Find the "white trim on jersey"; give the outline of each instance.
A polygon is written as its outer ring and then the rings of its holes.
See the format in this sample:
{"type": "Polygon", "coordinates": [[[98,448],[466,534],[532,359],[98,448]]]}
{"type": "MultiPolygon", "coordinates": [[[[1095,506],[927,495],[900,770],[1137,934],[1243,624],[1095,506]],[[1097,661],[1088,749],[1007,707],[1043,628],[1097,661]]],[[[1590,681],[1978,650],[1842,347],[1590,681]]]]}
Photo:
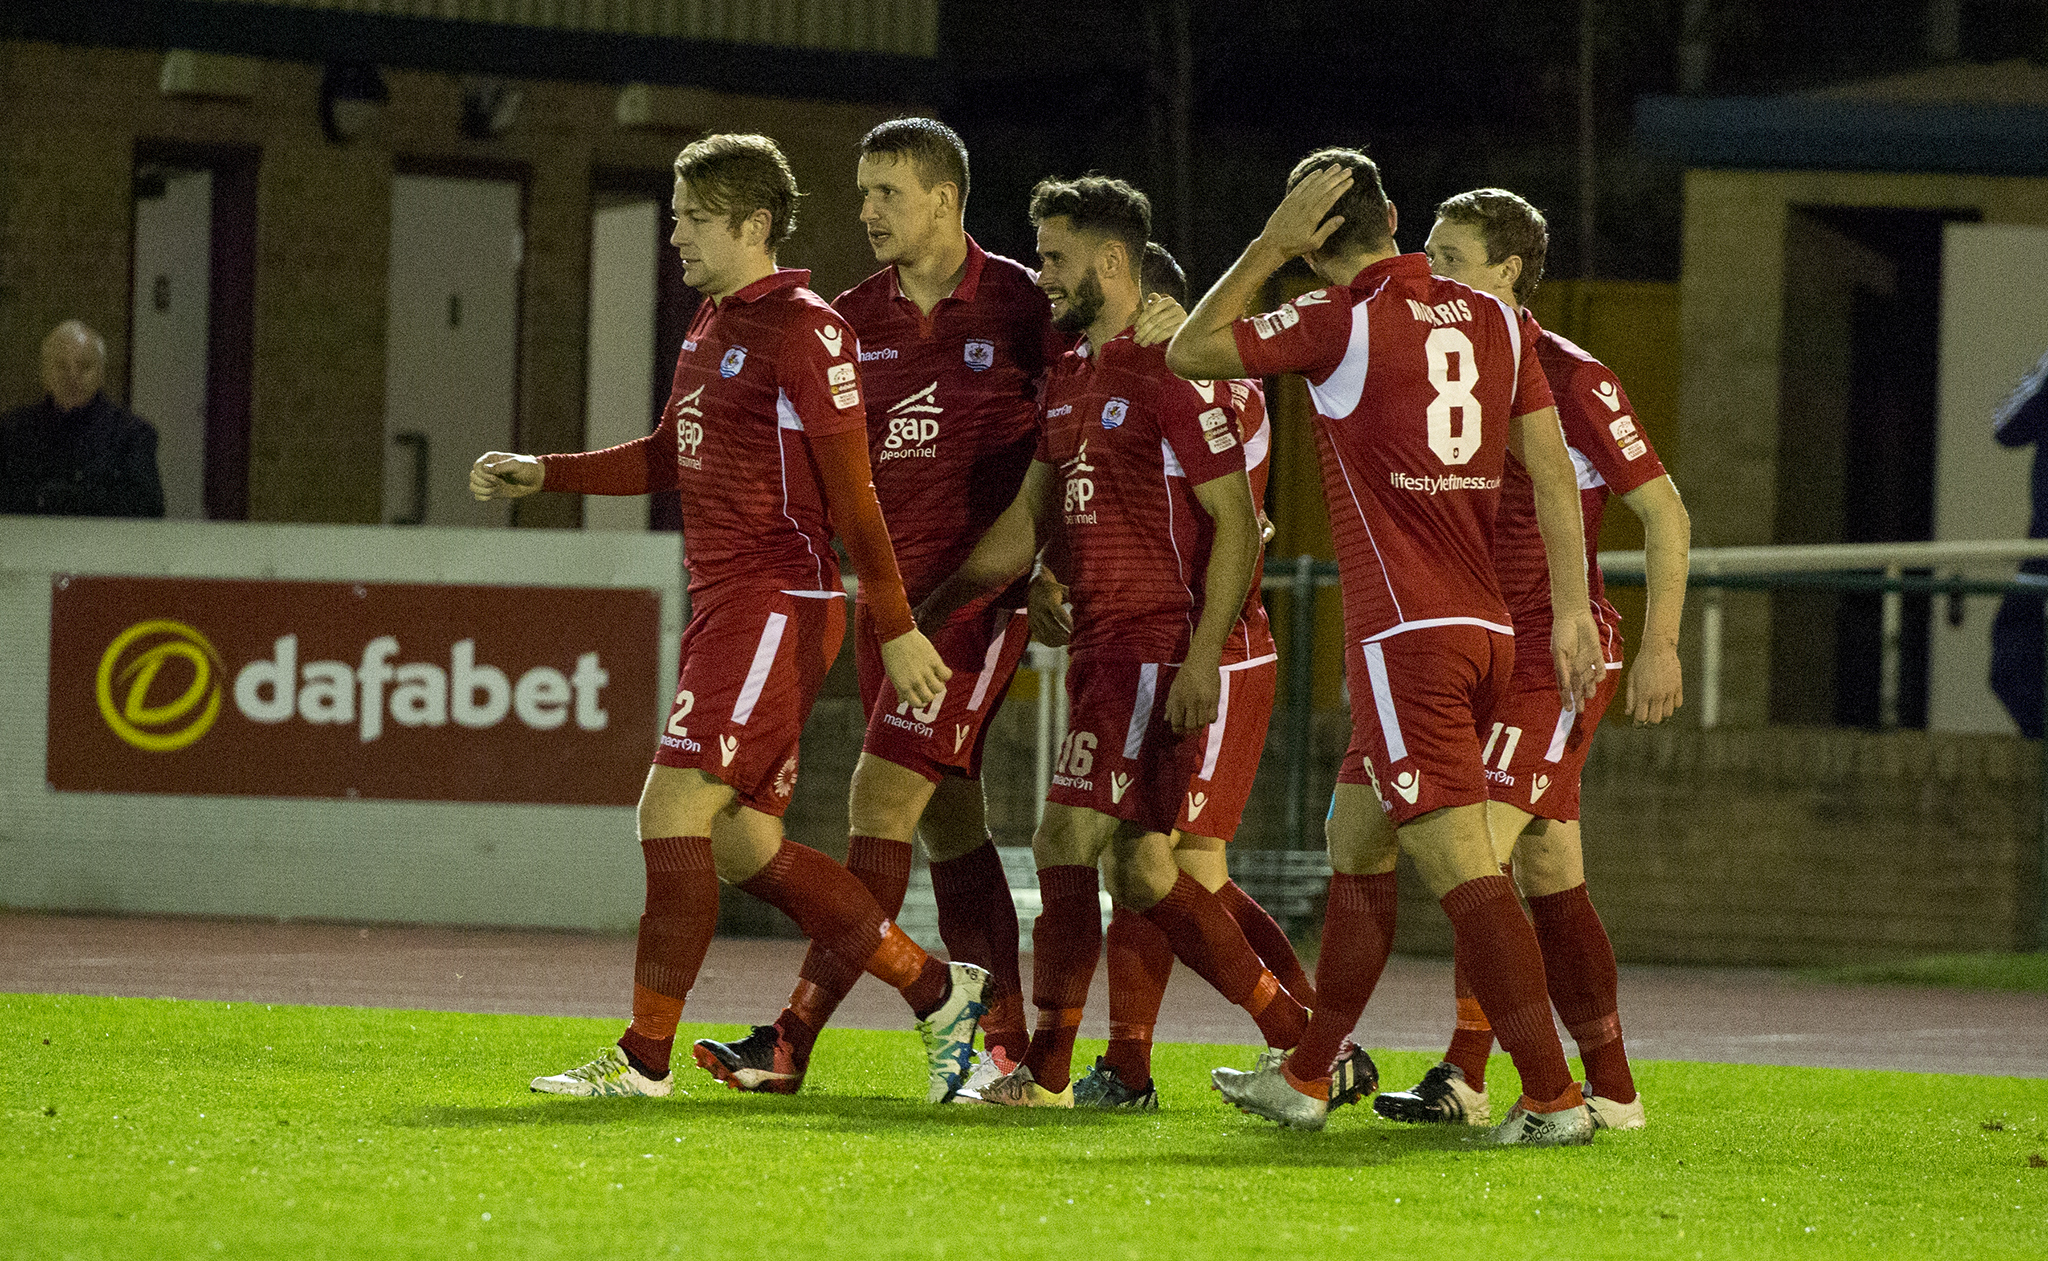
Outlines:
{"type": "Polygon", "coordinates": [[[1219,759],[1227,728],[1230,697],[1230,678],[1228,673],[1221,674],[1217,716],[1208,726],[1203,763],[1195,778],[1207,781],[1213,777],[1219,759]]]}
{"type": "Polygon", "coordinates": [[[1390,763],[1398,763],[1408,756],[1395,708],[1382,645],[1367,640],[1362,647],[1374,701],[1390,763]]]}
{"type": "MultiPolygon", "coordinates": [[[[968,712],[977,712],[986,698],[1003,646],[1006,641],[1010,623],[1006,622],[992,638],[988,645],[982,667],[968,705],[968,712]]],[[[1011,617],[1028,616],[1025,610],[1014,610],[1011,617]]]]}
{"type": "Polygon", "coordinates": [[[1472,617],[1455,616],[1401,622],[1364,640],[1366,644],[1371,645],[1396,635],[1411,631],[1453,625],[1468,625],[1481,627],[1493,632],[1513,637],[1514,629],[1509,625],[1472,617]]]}
{"type": "Polygon", "coordinates": [[[1577,715],[1576,711],[1562,708],[1543,759],[1549,763],[1557,763],[1563,755],[1568,737],[1573,729],[1577,715]]]}
{"type": "Polygon", "coordinates": [[[780,594],[798,598],[823,599],[845,598],[847,593],[843,589],[837,590],[797,590],[783,589],[780,594]]]}
{"type": "Polygon", "coordinates": [[[1522,347],[1521,342],[1521,332],[1518,313],[1501,299],[1492,294],[1474,290],[1478,293],[1494,301],[1501,310],[1508,329],[1515,368],[1510,396],[1510,409],[1512,413],[1513,401],[1519,392],[1519,373],[1522,347]]]}
{"type": "Polygon", "coordinates": [[[1340,420],[1350,415],[1358,406],[1363,393],[1370,357],[1369,304],[1378,293],[1377,288],[1373,294],[1355,304],[1351,309],[1352,327],[1346,350],[1338,365],[1320,385],[1309,381],[1308,389],[1318,412],[1330,419],[1340,420]]]}
{"type": "Polygon", "coordinates": [[[732,713],[731,722],[741,726],[746,725],[761,695],[777,654],[788,618],[786,614],[772,611],[767,617],[765,627],[732,713]]]}
{"type": "Polygon", "coordinates": [[[1363,511],[1353,484],[1350,471],[1336,443],[1332,440],[1327,447],[1339,468],[1355,512],[1371,546],[1396,617],[1400,619],[1404,617],[1399,599],[1391,580],[1391,576],[1379,548],[1368,517],[1363,511]]]}
{"type": "Polygon", "coordinates": [[[1161,445],[1164,462],[1164,470],[1162,486],[1168,519],[1167,537],[1175,555],[1177,574],[1189,599],[1186,619],[1191,635],[1196,626],[1195,610],[1196,602],[1189,577],[1187,560],[1181,553],[1175,524],[1173,478],[1177,476],[1186,479],[1167,439],[1162,436],[1161,445]]]}
{"type": "Polygon", "coordinates": [[[789,399],[785,390],[778,388],[777,395],[777,420],[779,428],[800,431],[804,429],[801,419],[789,399]]]}
{"type": "Polygon", "coordinates": [[[1157,663],[1145,663],[1140,666],[1139,685],[1123,749],[1123,757],[1127,760],[1135,760],[1142,750],[1144,735],[1149,723],[1156,695],[1159,667],[1157,663]]]}
{"type": "Polygon", "coordinates": [[[816,565],[822,591],[827,583],[827,572],[823,558],[819,557],[790,510],[788,469],[789,462],[785,445],[785,430],[802,431],[802,425],[788,399],[786,392],[778,387],[777,398],[778,429],[777,434],[779,468],[783,498],[782,507],[785,518],[791,525],[798,538],[803,540],[816,565]]]}
{"type": "Polygon", "coordinates": [[[1577,488],[1583,491],[1597,488],[1606,484],[1603,477],[1587,457],[1575,447],[1567,445],[1567,452],[1575,469],[1577,488]]]}
{"type": "Polygon", "coordinates": [[[1271,435],[1271,420],[1269,415],[1262,415],[1261,423],[1256,433],[1244,442],[1247,475],[1268,457],[1271,435]]]}
{"type": "Polygon", "coordinates": [[[1163,463],[1167,477],[1172,478],[1176,477],[1185,478],[1185,471],[1167,438],[1161,437],[1161,443],[1163,463]]]}
{"type": "Polygon", "coordinates": [[[1243,661],[1222,665],[1219,669],[1225,673],[1253,668],[1265,664],[1277,661],[1277,652],[1265,654],[1261,656],[1243,661]]]}

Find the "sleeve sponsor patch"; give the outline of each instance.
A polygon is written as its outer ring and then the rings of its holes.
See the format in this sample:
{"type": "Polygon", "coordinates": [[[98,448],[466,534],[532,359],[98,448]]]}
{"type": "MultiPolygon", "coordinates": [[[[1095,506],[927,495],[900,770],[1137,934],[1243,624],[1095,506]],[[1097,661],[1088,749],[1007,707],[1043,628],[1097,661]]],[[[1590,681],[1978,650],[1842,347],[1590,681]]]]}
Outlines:
{"type": "Polygon", "coordinates": [[[1609,429],[1616,443],[1624,446],[1638,441],[1639,435],[1632,416],[1624,415],[1610,423],[1609,429]]]}
{"type": "Polygon", "coordinates": [[[855,365],[849,362],[832,365],[828,370],[827,375],[828,384],[835,387],[853,383],[856,373],[855,365]]]}
{"type": "Polygon", "coordinates": [[[834,391],[832,396],[835,406],[841,410],[847,410],[860,404],[860,396],[857,386],[849,385],[834,391]]]}
{"type": "Polygon", "coordinates": [[[1272,312],[1254,317],[1252,322],[1261,339],[1269,339],[1299,323],[1299,313],[1293,304],[1284,305],[1272,312]]]}
{"type": "Polygon", "coordinates": [[[1648,447],[1644,441],[1638,440],[1622,448],[1622,453],[1627,460],[1634,461],[1646,453],[1648,447]]]}
{"type": "Polygon", "coordinates": [[[1222,407],[1213,407],[1199,414],[1198,420],[1204,432],[1212,434],[1220,430],[1227,430],[1233,428],[1228,413],[1222,407]]]}
{"type": "Polygon", "coordinates": [[[1233,426],[1220,430],[1205,430],[1205,437],[1210,454],[1219,454],[1230,449],[1238,444],[1238,438],[1233,426]]]}

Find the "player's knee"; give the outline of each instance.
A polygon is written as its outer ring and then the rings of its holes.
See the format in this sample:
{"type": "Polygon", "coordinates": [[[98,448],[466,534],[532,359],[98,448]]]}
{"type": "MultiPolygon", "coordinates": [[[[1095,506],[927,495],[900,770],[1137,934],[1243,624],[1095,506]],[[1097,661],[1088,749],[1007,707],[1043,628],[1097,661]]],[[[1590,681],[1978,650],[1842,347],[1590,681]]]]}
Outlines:
{"type": "Polygon", "coordinates": [[[920,774],[864,752],[857,764],[849,793],[849,817],[851,830],[856,834],[909,842],[918,828],[920,819],[933,795],[933,785],[920,774]]]}

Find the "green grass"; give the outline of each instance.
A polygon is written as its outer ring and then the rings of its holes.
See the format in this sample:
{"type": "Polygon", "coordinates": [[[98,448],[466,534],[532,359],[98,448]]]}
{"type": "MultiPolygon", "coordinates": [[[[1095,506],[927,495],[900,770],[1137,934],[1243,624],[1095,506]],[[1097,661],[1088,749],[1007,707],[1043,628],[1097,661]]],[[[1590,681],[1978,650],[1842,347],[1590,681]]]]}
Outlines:
{"type": "MultiPolygon", "coordinates": [[[[614,1021],[1,994],[0,1254],[21,1256],[540,1257],[1040,1257],[1627,1257],[2048,1256],[2048,1169],[2029,1166],[2030,1153],[2048,1154],[2048,1081],[1652,1062],[1637,1065],[1652,1127],[1566,1151],[1476,1150],[1451,1131],[1400,1128],[1348,1109],[1322,1134],[1289,1133],[1231,1112],[1203,1084],[1208,1066],[1247,1061],[1249,1049],[1167,1045],[1157,1057],[1168,1110],[1149,1116],[927,1108],[911,1034],[828,1031],[803,1096],[742,1097],[688,1067],[672,1100],[574,1101],[528,1094],[526,1079],[582,1061],[619,1032],[614,1021]]],[[[1411,1083],[1433,1057],[1388,1053],[1381,1062],[1390,1083],[1411,1083]]],[[[1497,1056],[1489,1084],[1496,1099],[1513,1098],[1512,1070],[1497,1056]]]]}
{"type": "Polygon", "coordinates": [[[2024,953],[1994,953],[1942,954],[1904,960],[1803,970],[1802,975],[1810,979],[1846,984],[1884,984],[2048,993],[2048,952],[2024,953]]]}

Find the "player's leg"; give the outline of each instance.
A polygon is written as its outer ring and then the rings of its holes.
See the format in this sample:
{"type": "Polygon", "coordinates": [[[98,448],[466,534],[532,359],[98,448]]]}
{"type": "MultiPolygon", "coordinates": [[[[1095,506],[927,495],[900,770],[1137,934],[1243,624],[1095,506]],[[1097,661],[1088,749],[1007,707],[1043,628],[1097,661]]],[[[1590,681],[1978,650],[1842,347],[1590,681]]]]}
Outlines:
{"type": "Polygon", "coordinates": [[[1575,1041],[1586,1069],[1588,1094],[1596,1123],[1603,1128],[1636,1129],[1644,1125],[1644,1109],[1629,1068],[1618,1011],[1618,971],[1611,942],[1586,892],[1579,821],[1536,820],[1524,835],[1516,859],[1516,873],[1534,919],[1552,1002],[1575,1041]]]}
{"type": "Polygon", "coordinates": [[[1020,1062],[1029,1040],[1024,1023],[1017,913],[1001,857],[987,826],[981,779],[950,774],[938,783],[918,828],[928,851],[940,935],[951,958],[987,969],[991,977],[984,1001],[990,1008],[980,1021],[984,1051],[973,1072],[986,1080],[1008,1073],[1020,1062]]]}
{"type": "Polygon", "coordinates": [[[616,1046],[591,1062],[562,1074],[534,1079],[532,1090],[586,1097],[606,1095],[668,1095],[672,1089],[671,1064],[674,1036],[684,1004],[708,950],[718,915],[719,886],[713,840],[714,820],[732,801],[734,790],[701,771],[659,765],[651,766],[637,814],[646,875],[646,897],[636,945],[631,1024],[616,1046]]]}
{"type": "Polygon", "coordinates": [[[1093,809],[1049,800],[1033,841],[1042,907],[1033,927],[1033,1004],[1037,1011],[1037,1025],[1017,1069],[963,1099],[1007,1106],[1073,1106],[1071,1063],[1074,1042],[1102,946],[1097,864],[1121,821],[1093,809]]]}

